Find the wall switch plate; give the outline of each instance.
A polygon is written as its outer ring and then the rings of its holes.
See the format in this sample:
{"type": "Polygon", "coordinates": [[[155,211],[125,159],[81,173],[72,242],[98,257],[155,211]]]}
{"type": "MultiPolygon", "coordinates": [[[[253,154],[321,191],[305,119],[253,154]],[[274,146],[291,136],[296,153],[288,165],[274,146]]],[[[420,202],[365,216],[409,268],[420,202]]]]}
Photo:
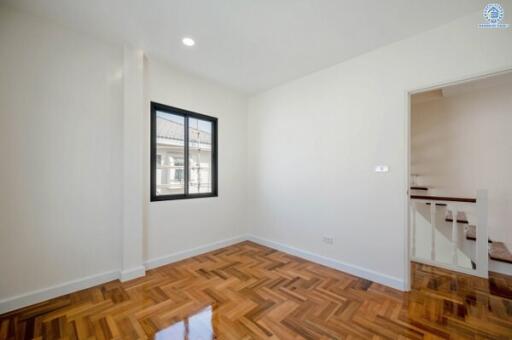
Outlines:
{"type": "Polygon", "coordinates": [[[324,243],[331,245],[335,242],[334,241],[333,237],[325,236],[324,236],[322,240],[323,240],[324,243]]]}
{"type": "Polygon", "coordinates": [[[381,173],[388,172],[389,172],[389,167],[386,165],[377,165],[375,168],[375,172],[381,173]]]}

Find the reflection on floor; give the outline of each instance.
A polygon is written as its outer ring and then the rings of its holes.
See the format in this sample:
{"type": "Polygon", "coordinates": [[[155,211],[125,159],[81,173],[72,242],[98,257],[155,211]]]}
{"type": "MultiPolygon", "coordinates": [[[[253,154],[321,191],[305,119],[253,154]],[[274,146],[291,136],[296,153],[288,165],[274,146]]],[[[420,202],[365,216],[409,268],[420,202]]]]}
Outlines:
{"type": "Polygon", "coordinates": [[[112,338],[137,339],[145,338],[168,339],[327,339],[354,338],[361,339],[380,338],[398,339],[409,338],[416,339],[429,338],[512,339],[512,278],[493,274],[489,281],[413,263],[413,290],[407,294],[249,242],[239,244],[149,271],[145,277],[124,283],[116,281],[71,294],[0,316],[0,339],[31,338],[87,338],[108,339],[112,338]]]}
{"type": "Polygon", "coordinates": [[[191,316],[184,319],[156,333],[154,338],[157,340],[186,339],[210,339],[214,338],[212,319],[212,307],[208,305],[208,307],[191,316]]]}

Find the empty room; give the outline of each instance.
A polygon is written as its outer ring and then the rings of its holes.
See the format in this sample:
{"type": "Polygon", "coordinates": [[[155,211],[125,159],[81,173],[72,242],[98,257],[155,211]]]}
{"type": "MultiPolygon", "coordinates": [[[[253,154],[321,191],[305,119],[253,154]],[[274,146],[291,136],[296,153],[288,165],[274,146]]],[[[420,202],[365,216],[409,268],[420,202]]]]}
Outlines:
{"type": "Polygon", "coordinates": [[[512,0],[497,3],[474,0],[363,0],[0,0],[0,339],[168,339],[512,339],[512,22],[512,0]]]}

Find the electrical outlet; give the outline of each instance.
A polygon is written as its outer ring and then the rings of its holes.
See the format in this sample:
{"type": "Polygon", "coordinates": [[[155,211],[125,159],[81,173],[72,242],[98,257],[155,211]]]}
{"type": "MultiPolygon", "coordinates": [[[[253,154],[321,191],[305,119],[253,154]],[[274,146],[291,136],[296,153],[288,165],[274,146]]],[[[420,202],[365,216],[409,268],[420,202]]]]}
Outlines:
{"type": "Polygon", "coordinates": [[[330,245],[333,245],[334,241],[333,237],[328,236],[324,236],[323,238],[323,242],[330,245]]]}

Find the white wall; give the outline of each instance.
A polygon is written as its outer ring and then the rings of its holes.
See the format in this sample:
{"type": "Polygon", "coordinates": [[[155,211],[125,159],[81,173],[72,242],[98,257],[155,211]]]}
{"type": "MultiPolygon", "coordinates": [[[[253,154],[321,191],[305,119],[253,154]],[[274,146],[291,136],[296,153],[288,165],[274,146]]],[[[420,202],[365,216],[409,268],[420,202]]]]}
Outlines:
{"type": "Polygon", "coordinates": [[[72,280],[119,269],[120,255],[122,168],[122,50],[29,16],[0,8],[0,269],[0,300],[72,280]]]}
{"type": "MultiPolygon", "coordinates": [[[[147,161],[142,179],[145,192],[142,198],[144,231],[140,237],[146,262],[160,263],[197,248],[244,234],[249,212],[251,232],[258,236],[328,257],[376,274],[390,285],[399,286],[405,276],[406,158],[407,91],[512,66],[511,31],[484,31],[477,28],[480,13],[406,41],[394,44],[272,90],[253,98],[248,119],[245,114],[247,107],[244,96],[216,84],[176,70],[150,57],[146,66],[144,91],[146,99],[219,117],[219,197],[178,201],[149,202],[149,110],[141,113],[145,119],[141,127],[146,134],[141,142],[147,161]],[[374,164],[389,164],[392,172],[377,176],[373,171],[374,164]],[[334,236],[334,246],[323,246],[322,235],[334,236]]],[[[82,286],[96,282],[83,278],[108,273],[118,275],[121,267],[123,224],[123,141],[123,51],[121,46],[111,46],[39,19],[0,8],[0,187],[0,273],[0,311],[4,301],[25,294],[40,298],[62,293],[62,289],[47,290],[49,286],[81,282],[82,286]]]]}
{"type": "Polygon", "coordinates": [[[247,169],[247,100],[245,96],[206,80],[180,72],[150,57],[146,58],[135,48],[107,44],[36,17],[0,7],[0,273],[0,313],[116,278],[127,279],[145,274],[143,264],[158,265],[194,251],[200,251],[229,239],[234,240],[246,233],[247,169]],[[217,117],[219,134],[219,197],[149,203],[149,100],[184,108],[217,117]]]}
{"type": "MultiPolygon", "coordinates": [[[[149,191],[147,191],[146,196],[148,206],[146,230],[146,260],[152,261],[194,248],[246,234],[247,183],[246,179],[247,167],[246,155],[247,145],[247,101],[245,97],[221,86],[174,69],[156,59],[150,59],[147,66],[148,99],[152,101],[213,116],[218,118],[218,175],[219,197],[169,201],[149,202],[149,191]]],[[[147,163],[145,181],[149,190],[149,110],[146,121],[147,163]]]]}
{"type": "Polygon", "coordinates": [[[489,189],[489,234],[492,239],[512,244],[512,184],[510,178],[512,163],[512,137],[509,130],[512,125],[512,81],[499,86],[473,90],[412,105],[411,136],[411,173],[419,174],[418,183],[431,187],[430,193],[434,195],[453,195],[461,197],[474,197],[477,189],[489,189]]]}
{"type": "Polygon", "coordinates": [[[251,99],[249,109],[249,207],[251,231],[259,237],[314,253],[366,271],[367,276],[395,286],[402,285],[407,274],[406,229],[408,142],[406,131],[408,120],[408,91],[465,78],[484,73],[512,67],[512,30],[483,30],[477,27],[482,21],[480,12],[442,27],[374,51],[263,93],[251,99]],[[373,173],[376,164],[388,164],[391,172],[384,174],[373,173]],[[331,247],[322,242],[323,235],[334,236],[334,243],[331,247]]]}

